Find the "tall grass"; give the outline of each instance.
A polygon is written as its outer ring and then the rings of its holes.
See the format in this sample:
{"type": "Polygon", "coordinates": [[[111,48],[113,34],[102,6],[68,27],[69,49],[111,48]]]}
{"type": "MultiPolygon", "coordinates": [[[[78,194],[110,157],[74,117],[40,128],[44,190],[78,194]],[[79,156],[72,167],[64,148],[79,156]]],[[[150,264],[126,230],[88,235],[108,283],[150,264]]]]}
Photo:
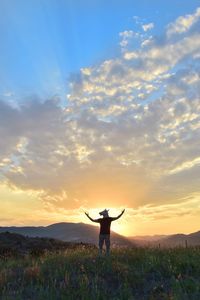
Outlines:
{"type": "Polygon", "coordinates": [[[195,299],[200,300],[200,248],[158,249],[139,248],[133,249],[114,249],[109,257],[99,257],[96,249],[88,249],[84,247],[76,250],[71,249],[57,253],[46,253],[38,257],[29,255],[23,258],[11,258],[4,260],[0,259],[0,299],[5,300],[15,299],[24,300],[32,299],[37,300],[44,299],[48,300],[61,299],[89,300],[121,299],[127,300],[134,299],[142,300],[145,299],[151,300],[156,299],[162,300],[169,299],[174,300],[195,299]]]}

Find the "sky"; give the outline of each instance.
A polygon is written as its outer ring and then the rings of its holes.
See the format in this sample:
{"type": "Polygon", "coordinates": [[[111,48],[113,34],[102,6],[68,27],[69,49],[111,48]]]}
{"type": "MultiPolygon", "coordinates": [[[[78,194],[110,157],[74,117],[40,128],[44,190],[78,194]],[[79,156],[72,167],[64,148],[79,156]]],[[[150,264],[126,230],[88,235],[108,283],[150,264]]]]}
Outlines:
{"type": "Polygon", "coordinates": [[[125,213],[122,218],[112,224],[112,229],[127,236],[136,235],[169,234],[180,232],[189,233],[199,230],[200,206],[200,0],[181,1],[143,0],[139,1],[121,0],[114,1],[66,0],[0,0],[0,207],[0,226],[46,225],[57,222],[91,222],[84,216],[84,211],[88,211],[92,217],[97,218],[98,212],[109,207],[111,216],[116,216],[125,208],[125,213]]]}

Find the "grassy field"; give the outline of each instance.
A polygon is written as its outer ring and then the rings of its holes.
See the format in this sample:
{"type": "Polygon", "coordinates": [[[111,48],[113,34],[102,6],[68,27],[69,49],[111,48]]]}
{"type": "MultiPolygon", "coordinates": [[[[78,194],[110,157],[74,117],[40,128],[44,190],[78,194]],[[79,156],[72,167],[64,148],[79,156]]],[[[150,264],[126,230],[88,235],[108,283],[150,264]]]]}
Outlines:
{"type": "Polygon", "coordinates": [[[114,249],[109,257],[98,257],[97,249],[88,249],[84,246],[77,249],[71,249],[57,253],[48,253],[37,256],[29,255],[23,258],[9,258],[0,260],[0,299],[11,300],[47,299],[45,300],[62,299],[88,300],[122,299],[126,300],[133,299],[158,299],[162,300],[167,299],[179,300],[190,299],[200,299],[200,248],[174,249],[144,249],[140,248],[132,249],[114,249]]]}

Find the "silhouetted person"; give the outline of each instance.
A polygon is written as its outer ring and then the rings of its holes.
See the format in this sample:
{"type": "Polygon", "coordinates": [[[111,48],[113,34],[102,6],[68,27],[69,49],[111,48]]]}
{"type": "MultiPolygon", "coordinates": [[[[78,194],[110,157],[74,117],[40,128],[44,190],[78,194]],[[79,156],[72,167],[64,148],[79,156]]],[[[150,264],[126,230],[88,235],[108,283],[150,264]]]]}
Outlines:
{"type": "Polygon", "coordinates": [[[106,254],[109,255],[110,251],[110,230],[111,222],[120,218],[123,214],[125,210],[125,209],[116,217],[109,217],[108,210],[105,209],[105,210],[99,213],[104,218],[95,219],[91,218],[88,213],[85,212],[86,216],[93,222],[100,223],[100,227],[99,242],[99,254],[102,254],[103,245],[105,241],[106,249],[106,254]]]}

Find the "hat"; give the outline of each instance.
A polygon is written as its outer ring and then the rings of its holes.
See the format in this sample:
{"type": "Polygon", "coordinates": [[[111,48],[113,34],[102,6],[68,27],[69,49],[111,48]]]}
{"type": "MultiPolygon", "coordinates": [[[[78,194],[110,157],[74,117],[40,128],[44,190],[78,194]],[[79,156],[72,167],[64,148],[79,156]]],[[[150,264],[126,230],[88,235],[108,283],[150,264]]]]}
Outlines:
{"type": "Polygon", "coordinates": [[[101,215],[105,217],[108,217],[108,213],[109,209],[108,210],[106,209],[98,213],[101,215]]]}

